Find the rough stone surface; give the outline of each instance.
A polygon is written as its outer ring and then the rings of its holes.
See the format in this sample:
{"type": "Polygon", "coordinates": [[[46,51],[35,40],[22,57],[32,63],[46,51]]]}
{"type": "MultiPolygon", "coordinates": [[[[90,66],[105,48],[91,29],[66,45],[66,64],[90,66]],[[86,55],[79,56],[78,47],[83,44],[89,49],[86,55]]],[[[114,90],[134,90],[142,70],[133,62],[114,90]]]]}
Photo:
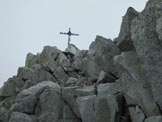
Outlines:
{"type": "Polygon", "coordinates": [[[121,50],[122,51],[131,51],[135,50],[133,43],[131,39],[131,23],[133,19],[139,15],[139,13],[135,10],[133,10],[135,9],[131,7],[129,8],[128,8],[127,12],[123,18],[122,25],[121,23],[121,28],[118,38],[117,38],[114,40],[116,44],[121,50]]]}
{"type": "Polygon", "coordinates": [[[49,122],[54,122],[52,121],[56,122],[60,119],[62,118],[63,114],[63,108],[65,103],[64,102],[62,99],[60,94],[58,94],[60,93],[53,90],[47,89],[39,96],[39,97],[41,112],[40,110],[40,115],[38,119],[39,122],[44,122],[48,121],[49,122]]]}
{"type": "Polygon", "coordinates": [[[0,115],[0,121],[5,122],[7,121],[8,114],[8,110],[3,107],[0,107],[0,113],[1,117],[0,115]]]}
{"type": "Polygon", "coordinates": [[[128,104],[132,104],[139,105],[143,110],[147,116],[151,116],[155,115],[160,114],[159,110],[156,104],[156,102],[154,98],[152,89],[149,82],[148,83],[148,79],[145,74],[145,71],[142,66],[139,58],[135,52],[123,52],[121,55],[117,56],[115,56],[114,60],[121,65],[124,70],[121,77],[121,82],[120,80],[122,91],[123,91],[125,96],[127,96],[126,99],[128,104]]]}
{"type": "Polygon", "coordinates": [[[32,117],[26,114],[21,113],[17,112],[13,112],[11,115],[9,122],[36,122],[36,120],[32,117]]]}
{"type": "Polygon", "coordinates": [[[70,85],[76,84],[78,80],[75,78],[71,77],[67,80],[67,84],[70,85]]]}
{"type": "Polygon", "coordinates": [[[162,12],[162,1],[160,0],[149,0],[146,5],[146,7],[139,15],[139,16],[132,21],[131,30],[131,37],[135,48],[138,55],[141,59],[142,60],[141,65],[145,71],[148,79],[148,81],[151,85],[153,92],[154,93],[152,93],[154,97],[156,102],[159,104],[160,108],[162,108],[162,99],[161,95],[160,95],[162,91],[161,90],[162,86],[161,82],[161,78],[162,60],[161,62],[162,52],[161,33],[159,33],[161,29],[161,26],[159,21],[161,20],[162,12]]]}
{"type": "Polygon", "coordinates": [[[8,81],[4,83],[4,85],[0,90],[0,96],[3,97],[7,97],[16,96],[18,92],[22,90],[22,88],[24,85],[24,81],[21,79],[15,76],[13,77],[8,79],[8,81]]]}
{"type": "Polygon", "coordinates": [[[144,121],[147,122],[162,122],[162,116],[153,116],[148,118],[144,121]]]}
{"type": "Polygon", "coordinates": [[[70,44],[67,46],[69,47],[64,50],[68,52],[69,52],[75,55],[80,51],[75,45],[71,44],[70,44]]]}
{"type": "Polygon", "coordinates": [[[115,116],[118,108],[116,102],[116,101],[113,96],[101,97],[91,96],[87,96],[85,97],[81,97],[77,99],[79,107],[81,113],[81,117],[83,122],[111,122],[115,120],[115,116]]]}
{"type": "Polygon", "coordinates": [[[18,70],[18,74],[17,75],[18,77],[23,79],[24,80],[32,79],[33,75],[33,70],[29,68],[25,67],[20,67],[18,70]]]}
{"type": "Polygon", "coordinates": [[[17,95],[17,99],[20,99],[27,96],[35,94],[40,90],[45,87],[48,87],[56,90],[60,89],[60,86],[57,84],[50,81],[46,81],[42,82],[36,85],[31,87],[28,89],[26,89],[21,92],[17,95]]]}
{"type": "Polygon", "coordinates": [[[111,83],[116,81],[117,79],[117,77],[110,74],[105,73],[107,72],[101,71],[97,80],[97,83],[111,83]]]}
{"type": "Polygon", "coordinates": [[[104,84],[100,84],[97,88],[97,92],[99,96],[104,96],[110,94],[112,95],[117,93],[120,89],[119,84],[113,83],[108,83],[104,84]]]}
{"type": "Polygon", "coordinates": [[[94,88],[90,87],[87,87],[80,89],[76,87],[72,88],[68,87],[70,88],[66,88],[62,89],[62,95],[63,99],[67,102],[69,106],[71,106],[72,109],[75,114],[78,118],[80,118],[80,114],[77,102],[76,100],[78,97],[90,95],[94,95],[95,93],[95,92],[94,88]]]}
{"type": "Polygon", "coordinates": [[[143,122],[145,118],[145,116],[141,109],[137,106],[135,107],[130,107],[129,109],[131,117],[133,122],[143,122]]]}
{"type": "Polygon", "coordinates": [[[33,53],[28,53],[27,57],[26,58],[25,66],[28,67],[32,67],[34,65],[39,63],[39,57],[40,55],[39,54],[35,55],[31,54],[33,53]]]}
{"type": "Polygon", "coordinates": [[[89,50],[89,54],[94,55],[94,61],[96,65],[99,70],[102,70],[106,72],[117,72],[114,70],[116,70],[115,66],[113,64],[113,56],[118,55],[121,53],[120,49],[114,44],[112,40],[104,38],[100,36],[97,36],[95,40],[95,42],[93,42],[90,46],[89,50]]]}
{"type": "Polygon", "coordinates": [[[67,81],[69,77],[68,74],[67,75],[61,67],[58,67],[54,73],[54,74],[56,78],[59,83],[59,84],[63,84],[67,82],[65,81],[67,81]]]}

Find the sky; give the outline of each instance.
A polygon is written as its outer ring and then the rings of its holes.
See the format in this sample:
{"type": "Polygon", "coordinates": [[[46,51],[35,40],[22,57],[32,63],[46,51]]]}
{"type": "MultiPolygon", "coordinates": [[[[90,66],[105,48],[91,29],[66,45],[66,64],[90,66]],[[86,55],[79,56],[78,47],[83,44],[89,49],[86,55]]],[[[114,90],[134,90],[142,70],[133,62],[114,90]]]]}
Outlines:
{"type": "Polygon", "coordinates": [[[139,12],[143,10],[147,1],[148,0],[0,0],[0,88],[6,80],[12,76],[17,74],[17,68],[25,65],[26,55],[30,52],[34,54],[41,52],[44,46],[56,46],[63,51],[67,46],[68,36],[58,34],[61,32],[67,32],[69,27],[71,27],[71,32],[80,34],[79,36],[73,37],[71,43],[75,44],[78,48],[83,49],[88,49],[90,44],[95,40],[96,34],[104,37],[113,39],[118,36],[120,30],[120,26],[122,21],[122,16],[124,16],[128,7],[133,7],[139,12]]]}

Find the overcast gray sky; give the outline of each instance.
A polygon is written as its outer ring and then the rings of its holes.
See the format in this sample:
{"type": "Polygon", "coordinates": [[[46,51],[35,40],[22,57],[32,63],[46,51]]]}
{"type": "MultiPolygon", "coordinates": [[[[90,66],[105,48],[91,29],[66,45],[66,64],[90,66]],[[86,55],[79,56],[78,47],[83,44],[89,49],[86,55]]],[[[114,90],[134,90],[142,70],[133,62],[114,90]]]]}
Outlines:
{"type": "Polygon", "coordinates": [[[63,51],[67,45],[67,36],[60,35],[59,32],[67,32],[69,27],[72,27],[72,32],[81,34],[79,37],[72,37],[72,43],[76,45],[79,49],[88,49],[89,45],[95,39],[96,35],[100,35],[112,39],[118,36],[120,28],[122,17],[125,13],[128,7],[132,6],[138,11],[144,10],[143,9],[147,0],[0,0],[0,86],[2,86],[3,82],[14,75],[16,75],[18,67],[24,66],[27,53],[31,52],[35,54],[42,51],[42,50],[45,45],[56,46],[63,51]]]}

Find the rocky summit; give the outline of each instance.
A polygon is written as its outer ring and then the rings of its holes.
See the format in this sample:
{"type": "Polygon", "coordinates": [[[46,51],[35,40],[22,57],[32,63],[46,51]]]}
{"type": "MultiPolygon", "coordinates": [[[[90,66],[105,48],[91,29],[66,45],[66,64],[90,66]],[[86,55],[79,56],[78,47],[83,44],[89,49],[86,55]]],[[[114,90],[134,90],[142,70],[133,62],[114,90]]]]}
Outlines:
{"type": "Polygon", "coordinates": [[[145,9],[141,12],[137,12],[134,8],[130,7],[123,18],[119,35],[116,39],[112,40],[99,36],[97,36],[94,42],[90,45],[89,50],[81,50],[71,43],[64,52],[56,48],[58,47],[45,46],[42,52],[35,55],[29,53],[26,58],[25,66],[18,69],[17,75],[8,79],[0,90],[0,122],[162,122],[162,0],[149,0],[146,5],[145,9]]]}

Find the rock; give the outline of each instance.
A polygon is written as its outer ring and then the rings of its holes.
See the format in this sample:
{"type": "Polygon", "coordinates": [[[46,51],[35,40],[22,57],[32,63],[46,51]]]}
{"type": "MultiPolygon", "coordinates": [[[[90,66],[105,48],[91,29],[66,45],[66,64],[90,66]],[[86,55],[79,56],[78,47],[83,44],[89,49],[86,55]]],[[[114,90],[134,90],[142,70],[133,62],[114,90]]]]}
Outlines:
{"type": "Polygon", "coordinates": [[[32,87],[28,89],[26,89],[19,93],[16,98],[15,102],[16,103],[12,105],[10,109],[10,114],[13,111],[17,111],[23,113],[27,113],[34,114],[34,112],[36,105],[37,102],[40,94],[42,94],[42,92],[46,89],[50,88],[52,89],[56,89],[54,90],[60,92],[60,86],[50,81],[46,81],[41,83],[40,83],[35,86],[32,87]]]}
{"type": "Polygon", "coordinates": [[[95,88],[92,86],[85,86],[81,88],[77,88],[76,87],[75,92],[79,98],[81,96],[85,96],[94,95],[96,93],[95,88]]]}
{"type": "Polygon", "coordinates": [[[33,117],[26,114],[17,112],[13,112],[11,115],[9,122],[36,122],[36,119],[33,117]]]}
{"type": "Polygon", "coordinates": [[[148,82],[148,78],[146,74],[144,73],[146,73],[141,64],[141,60],[140,59],[135,52],[123,52],[121,55],[117,56],[114,57],[114,59],[119,65],[123,71],[121,77],[120,84],[126,98],[126,100],[128,104],[134,104],[140,106],[146,115],[147,116],[160,115],[158,107],[152,93],[153,93],[151,86],[150,88],[150,83],[148,82]],[[135,86],[137,87],[134,87],[135,86]]]}
{"type": "Polygon", "coordinates": [[[5,122],[7,121],[8,111],[8,110],[3,107],[0,107],[0,113],[1,117],[0,115],[0,121],[5,122]]]}
{"type": "MultiPolygon", "coordinates": [[[[39,83],[43,81],[49,81],[53,80],[53,74],[52,74],[44,69],[42,66],[43,65],[37,64],[38,65],[34,65],[32,68],[34,72],[33,73],[33,78],[30,80],[28,80],[32,82],[27,84],[31,84],[31,86],[38,84],[39,83]]],[[[26,87],[29,88],[30,86],[26,87]]],[[[58,81],[53,81],[56,82],[58,81]]]]}
{"type": "Polygon", "coordinates": [[[16,96],[18,93],[19,92],[21,91],[23,86],[24,86],[24,81],[21,79],[15,76],[13,76],[13,77],[8,79],[8,81],[4,83],[4,85],[0,90],[0,96],[3,97],[7,97],[16,96]]]}
{"type": "Polygon", "coordinates": [[[45,62],[42,64],[44,69],[52,74],[52,72],[53,74],[58,66],[58,64],[55,60],[54,62],[53,59],[49,59],[49,60],[45,62]]]}
{"type": "Polygon", "coordinates": [[[106,73],[110,72],[115,73],[116,71],[117,73],[116,68],[113,64],[113,56],[118,55],[121,53],[120,49],[114,44],[112,40],[104,38],[100,36],[97,36],[95,40],[96,41],[92,43],[89,48],[89,53],[90,55],[94,55],[94,63],[95,63],[97,67],[98,68],[94,70],[98,70],[97,69],[105,71],[106,73]]]}
{"type": "Polygon", "coordinates": [[[28,96],[35,94],[42,89],[42,88],[47,87],[54,89],[58,91],[60,88],[61,87],[57,84],[51,81],[44,81],[36,85],[24,90],[17,95],[17,99],[20,99],[25,97],[28,96]]]}
{"type": "Polygon", "coordinates": [[[67,56],[63,53],[62,52],[60,53],[59,54],[56,61],[59,62],[57,63],[61,65],[64,64],[63,61],[66,60],[66,65],[70,66],[68,65],[70,65],[70,61],[69,61],[67,56]]]}
{"type": "Polygon", "coordinates": [[[81,119],[76,118],[76,117],[73,113],[69,106],[67,104],[65,107],[64,105],[63,114],[63,121],[66,122],[81,122],[81,119]]]}
{"type": "Polygon", "coordinates": [[[74,65],[77,70],[83,72],[83,74],[86,74],[86,78],[87,76],[89,80],[89,84],[88,82],[87,85],[91,85],[93,83],[91,83],[92,81],[97,79],[101,70],[105,71],[106,73],[111,72],[116,74],[117,70],[115,66],[113,64],[113,60],[112,60],[114,55],[117,55],[121,53],[119,48],[109,39],[106,39],[100,36],[97,36],[94,42],[90,45],[88,53],[86,52],[88,51],[80,51],[74,58],[74,65]]]}
{"type": "Polygon", "coordinates": [[[94,105],[94,101],[96,96],[86,96],[88,97],[79,98],[78,97],[77,102],[79,106],[79,110],[81,115],[82,121],[83,122],[96,122],[95,111],[94,105]]]}
{"type": "Polygon", "coordinates": [[[75,55],[80,51],[75,45],[71,44],[70,44],[67,46],[69,47],[64,50],[67,52],[69,52],[75,55]]]}
{"type": "Polygon", "coordinates": [[[81,97],[77,99],[78,105],[79,105],[79,109],[81,114],[82,121],[85,122],[110,122],[108,121],[113,122],[115,119],[116,113],[118,108],[116,102],[116,101],[113,96],[101,97],[91,96],[87,96],[85,97],[81,97]]]}
{"type": "Polygon", "coordinates": [[[105,122],[110,121],[110,122],[115,120],[116,114],[118,109],[118,105],[117,105],[115,97],[114,97],[110,95],[111,96],[103,97],[98,97],[95,102],[95,110],[96,118],[96,122],[105,122]]]}
{"type": "Polygon", "coordinates": [[[47,61],[52,59],[53,60],[57,60],[58,57],[61,52],[61,51],[56,48],[58,47],[45,46],[41,54],[40,55],[40,63],[44,63],[47,62],[47,61]]]}
{"type": "Polygon", "coordinates": [[[61,94],[57,91],[53,89],[46,89],[39,97],[39,101],[41,110],[40,111],[40,116],[38,117],[38,121],[41,122],[56,122],[62,118],[63,114],[63,109],[65,104],[62,98],[61,99],[61,94]]]}
{"type": "Polygon", "coordinates": [[[153,116],[151,117],[150,117],[146,119],[145,118],[145,122],[162,122],[162,116],[153,116]]]}
{"type": "Polygon", "coordinates": [[[60,122],[64,122],[64,120],[60,119],[62,120],[57,121],[60,122]]]}
{"type": "Polygon", "coordinates": [[[131,117],[131,120],[134,122],[144,122],[145,116],[141,109],[137,106],[135,107],[130,107],[129,109],[131,117]]]}
{"type": "Polygon", "coordinates": [[[121,28],[118,38],[117,38],[114,40],[116,44],[120,49],[123,53],[124,50],[124,52],[129,51],[135,51],[135,49],[133,43],[131,39],[131,24],[132,20],[138,16],[140,14],[135,10],[133,9],[135,8],[129,7],[124,17],[123,18],[122,25],[121,23],[121,28]]]}
{"type": "Polygon", "coordinates": [[[69,72],[69,75],[71,71],[72,72],[74,70],[69,59],[64,59],[60,62],[62,63],[60,64],[63,69],[67,72],[69,72]]]}
{"type": "Polygon", "coordinates": [[[120,89],[119,84],[115,83],[108,83],[104,84],[100,84],[97,88],[97,90],[98,96],[102,96],[113,95],[117,93],[119,93],[117,92],[121,90],[120,89]]]}
{"type": "Polygon", "coordinates": [[[142,62],[141,61],[141,65],[145,71],[146,72],[145,76],[146,76],[148,80],[147,80],[151,85],[152,89],[152,93],[155,99],[155,100],[162,110],[162,98],[160,94],[161,94],[162,85],[161,83],[162,61],[161,63],[162,52],[161,33],[161,27],[160,22],[162,15],[162,4],[160,0],[149,0],[147,3],[146,8],[140,13],[138,17],[133,20],[131,26],[131,36],[133,43],[134,46],[138,55],[142,62]]]}
{"type": "MultiPolygon", "coordinates": [[[[91,82],[95,79],[97,79],[99,74],[100,70],[99,66],[97,65],[94,58],[89,56],[90,57],[85,57],[82,61],[82,69],[83,67],[82,71],[83,71],[85,75],[86,73],[89,78],[89,82],[91,82]]],[[[86,85],[92,85],[90,84],[86,83],[88,84],[86,85]]]]}
{"type": "Polygon", "coordinates": [[[64,105],[63,113],[63,117],[64,121],[67,120],[75,119],[75,116],[72,111],[68,105],[66,105],[65,107],[64,105]]]}
{"type": "Polygon", "coordinates": [[[64,72],[64,71],[61,67],[57,67],[56,72],[55,70],[54,75],[59,83],[60,84],[66,84],[67,81],[69,77],[69,75],[64,72]]]}
{"type": "Polygon", "coordinates": [[[40,55],[41,54],[33,55],[32,53],[28,53],[26,59],[25,63],[25,67],[32,67],[34,65],[39,63],[40,55]]]}
{"type": "Polygon", "coordinates": [[[16,96],[12,96],[14,97],[3,97],[5,98],[1,97],[0,104],[0,109],[2,106],[2,110],[5,109],[6,109],[8,112],[10,108],[15,102],[15,100],[16,96]]]}
{"type": "Polygon", "coordinates": [[[106,73],[107,72],[101,71],[97,80],[98,85],[100,83],[111,83],[116,81],[114,80],[118,79],[114,76],[106,73]]]}
{"type": "Polygon", "coordinates": [[[77,80],[76,86],[79,86],[84,87],[88,80],[86,77],[84,77],[80,76],[79,78],[78,76],[78,82],[77,80]]]}
{"type": "Polygon", "coordinates": [[[25,80],[32,79],[33,77],[33,70],[27,67],[20,67],[18,70],[17,76],[22,79],[25,80]]]}
{"type": "Polygon", "coordinates": [[[71,66],[70,61],[66,55],[61,51],[59,50],[55,47],[46,46],[43,50],[40,57],[40,62],[47,68],[52,72],[54,72],[56,70],[57,66],[58,64],[58,66],[61,65],[63,69],[67,70],[66,69],[66,68],[71,66]]]}
{"type": "Polygon", "coordinates": [[[76,84],[78,80],[76,78],[70,77],[67,81],[67,85],[76,84]]]}
{"type": "Polygon", "coordinates": [[[87,55],[88,51],[86,50],[82,50],[78,52],[74,57],[74,59],[73,63],[75,67],[75,69],[80,70],[80,71],[84,69],[81,67],[83,67],[82,63],[83,65],[82,61],[87,55]]]}
{"type": "Polygon", "coordinates": [[[11,106],[10,111],[11,114],[12,112],[15,111],[22,113],[34,114],[34,111],[36,104],[39,94],[33,94],[29,96],[26,96],[26,97],[16,100],[16,102],[11,106]]]}
{"type": "Polygon", "coordinates": [[[157,18],[156,25],[156,31],[158,35],[159,40],[162,40],[162,34],[161,36],[162,30],[162,18],[161,16],[158,20],[157,18]]]}
{"type": "Polygon", "coordinates": [[[42,63],[44,67],[48,70],[53,73],[56,70],[57,66],[61,66],[65,71],[68,71],[69,69],[69,67],[71,67],[70,59],[61,51],[59,50],[55,47],[46,46],[46,48],[45,46],[40,56],[40,63],[42,63]]]}
{"type": "Polygon", "coordinates": [[[78,87],[71,88],[73,87],[68,87],[70,88],[63,88],[62,91],[62,96],[64,100],[65,101],[66,101],[71,108],[73,112],[77,118],[80,118],[80,113],[78,107],[77,101],[76,100],[78,97],[90,95],[94,95],[95,93],[95,89],[92,87],[76,88],[78,87]]]}
{"type": "Polygon", "coordinates": [[[63,103],[64,103],[62,99],[61,98],[61,93],[60,86],[55,83],[54,83],[50,81],[45,81],[43,82],[38,84],[28,89],[23,90],[23,91],[18,94],[16,100],[15,99],[15,104],[12,105],[10,109],[10,113],[9,116],[11,116],[10,118],[12,118],[12,116],[13,111],[15,111],[23,113],[27,113],[31,115],[37,114],[35,115],[39,116],[39,121],[42,122],[43,122],[45,118],[45,120],[48,120],[48,122],[53,121],[53,119],[58,119],[60,115],[60,113],[57,117],[55,113],[63,111],[63,103]],[[51,105],[53,106],[51,109],[51,105]],[[40,109],[37,108],[40,107],[40,109]],[[60,108],[61,106],[62,108],[62,109],[60,108]]]}

